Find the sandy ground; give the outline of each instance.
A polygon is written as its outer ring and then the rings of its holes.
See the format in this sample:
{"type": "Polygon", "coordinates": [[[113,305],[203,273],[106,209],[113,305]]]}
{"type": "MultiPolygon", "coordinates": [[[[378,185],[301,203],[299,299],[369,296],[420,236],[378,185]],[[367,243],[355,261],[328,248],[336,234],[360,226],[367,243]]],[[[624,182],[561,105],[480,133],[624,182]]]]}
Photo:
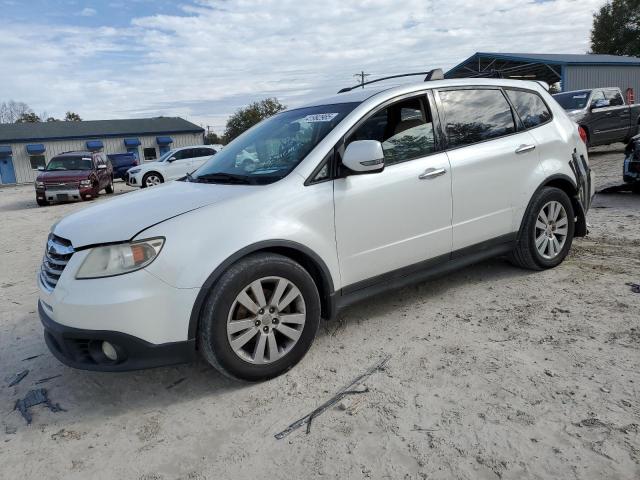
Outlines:
{"type": "MultiPolygon", "coordinates": [[[[520,270],[501,259],[485,262],[438,280],[390,293],[352,307],[322,328],[309,354],[292,372],[267,383],[246,385],[227,381],[204,363],[121,374],[75,371],[61,365],[46,351],[36,310],[37,287],[34,279],[50,224],[68,213],[90,206],[91,202],[36,208],[32,187],[0,188],[0,478],[43,479],[221,479],[382,478],[543,479],[640,479],[640,294],[633,294],[625,282],[640,282],[640,196],[621,194],[597,196],[589,217],[593,229],[587,238],[577,240],[568,261],[555,270],[536,273],[520,270]],[[301,429],[280,441],[273,435],[320,404],[385,354],[392,354],[386,371],[373,374],[365,383],[370,392],[353,396],[316,419],[308,435],[301,429]],[[31,388],[43,387],[65,411],[54,413],[42,406],[32,407],[33,423],[30,427],[12,407],[31,388]],[[18,386],[8,388],[6,377],[28,368],[30,373],[18,386]],[[58,376],[39,385],[39,379],[58,376]]],[[[622,145],[595,150],[591,157],[601,187],[621,179],[622,145]]]]}

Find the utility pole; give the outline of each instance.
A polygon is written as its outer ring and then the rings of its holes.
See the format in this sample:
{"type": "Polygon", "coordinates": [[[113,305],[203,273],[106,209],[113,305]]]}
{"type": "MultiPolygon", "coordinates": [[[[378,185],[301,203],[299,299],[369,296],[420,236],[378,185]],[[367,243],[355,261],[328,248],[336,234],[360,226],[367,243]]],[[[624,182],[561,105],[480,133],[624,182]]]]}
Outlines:
{"type": "Polygon", "coordinates": [[[354,74],[354,77],[360,80],[360,84],[364,89],[364,85],[366,77],[370,76],[370,74],[368,74],[363,71],[359,72],[361,73],[354,74]]]}

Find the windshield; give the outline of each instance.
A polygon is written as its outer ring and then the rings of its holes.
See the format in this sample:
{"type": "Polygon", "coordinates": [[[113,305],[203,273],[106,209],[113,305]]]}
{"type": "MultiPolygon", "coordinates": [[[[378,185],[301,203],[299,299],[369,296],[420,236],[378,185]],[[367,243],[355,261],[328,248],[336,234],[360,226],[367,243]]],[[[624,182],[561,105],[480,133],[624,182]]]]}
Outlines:
{"type": "Polygon", "coordinates": [[[54,157],[48,164],[46,168],[47,171],[70,170],[92,170],[92,166],[93,164],[91,158],[83,157],[54,157]]]}
{"type": "Polygon", "coordinates": [[[265,184],[274,182],[284,177],[295,168],[328,133],[349,113],[359,104],[357,102],[309,107],[283,112],[263,121],[249,131],[243,134],[224,148],[194,173],[188,180],[194,181],[218,183],[232,183],[265,184]]]}
{"type": "Polygon", "coordinates": [[[587,105],[588,100],[591,92],[587,90],[583,91],[579,91],[557,94],[553,95],[553,98],[566,110],[575,110],[584,109],[587,105]]]}

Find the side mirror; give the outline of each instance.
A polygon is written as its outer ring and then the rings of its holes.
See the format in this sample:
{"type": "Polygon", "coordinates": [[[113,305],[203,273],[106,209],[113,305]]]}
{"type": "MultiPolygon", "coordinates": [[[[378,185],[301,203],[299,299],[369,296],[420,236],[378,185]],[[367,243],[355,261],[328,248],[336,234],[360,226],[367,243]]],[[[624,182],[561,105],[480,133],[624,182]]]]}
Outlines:
{"type": "Polygon", "coordinates": [[[384,170],[384,154],[381,142],[373,140],[360,140],[354,141],[347,146],[342,161],[343,165],[355,172],[367,172],[374,173],[384,170]]]}
{"type": "Polygon", "coordinates": [[[39,171],[45,171],[45,167],[43,166],[38,166],[37,169],[39,171]]]}
{"type": "Polygon", "coordinates": [[[176,157],[174,156],[170,157],[167,161],[169,162],[173,162],[176,161],[176,157]]]}
{"type": "Polygon", "coordinates": [[[593,101],[590,108],[595,109],[602,108],[610,106],[610,101],[606,99],[600,99],[593,101]]]}
{"type": "Polygon", "coordinates": [[[103,170],[107,169],[107,166],[105,164],[101,164],[97,166],[98,171],[99,170],[103,170]]]}

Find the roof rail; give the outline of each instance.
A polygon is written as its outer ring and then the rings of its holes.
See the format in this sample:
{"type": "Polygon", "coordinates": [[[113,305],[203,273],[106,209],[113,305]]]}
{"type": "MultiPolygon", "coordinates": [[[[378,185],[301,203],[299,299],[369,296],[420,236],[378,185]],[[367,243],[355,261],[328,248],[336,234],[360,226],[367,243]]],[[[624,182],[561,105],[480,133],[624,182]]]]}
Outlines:
{"type": "Polygon", "coordinates": [[[443,69],[438,68],[425,72],[421,72],[402,74],[384,77],[366,82],[364,82],[354,86],[341,89],[337,94],[343,93],[359,88],[363,87],[367,85],[386,80],[404,77],[412,76],[425,75],[424,82],[444,79],[443,69]]]}

